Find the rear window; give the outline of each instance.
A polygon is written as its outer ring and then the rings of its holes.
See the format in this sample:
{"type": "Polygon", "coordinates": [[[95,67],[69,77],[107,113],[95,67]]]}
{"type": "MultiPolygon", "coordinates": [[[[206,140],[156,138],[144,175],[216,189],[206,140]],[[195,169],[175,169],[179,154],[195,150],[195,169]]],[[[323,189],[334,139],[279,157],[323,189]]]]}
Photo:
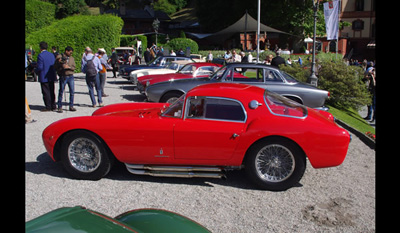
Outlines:
{"type": "Polygon", "coordinates": [[[307,116],[308,112],[306,107],[294,101],[272,92],[266,91],[265,90],[264,99],[269,110],[272,114],[281,116],[299,118],[303,118],[307,116]]]}

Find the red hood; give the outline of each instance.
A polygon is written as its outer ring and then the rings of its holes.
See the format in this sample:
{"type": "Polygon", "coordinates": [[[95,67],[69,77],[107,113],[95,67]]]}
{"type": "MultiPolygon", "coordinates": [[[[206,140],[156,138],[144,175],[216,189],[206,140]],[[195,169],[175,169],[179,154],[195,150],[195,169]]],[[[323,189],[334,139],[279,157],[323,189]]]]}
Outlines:
{"type": "Polygon", "coordinates": [[[94,112],[93,112],[92,116],[97,116],[101,115],[108,116],[135,117],[145,118],[154,117],[158,117],[161,113],[163,109],[167,108],[170,104],[162,103],[122,103],[116,104],[108,105],[104,107],[100,108],[94,112]]]}

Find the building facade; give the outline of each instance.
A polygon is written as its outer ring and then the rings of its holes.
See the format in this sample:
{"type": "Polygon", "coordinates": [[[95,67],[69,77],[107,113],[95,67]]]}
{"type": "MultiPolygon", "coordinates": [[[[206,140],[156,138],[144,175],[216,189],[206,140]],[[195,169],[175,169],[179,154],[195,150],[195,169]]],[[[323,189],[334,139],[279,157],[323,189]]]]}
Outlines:
{"type": "Polygon", "coordinates": [[[341,7],[340,20],[349,22],[352,25],[349,27],[345,27],[340,30],[340,38],[347,38],[347,55],[352,58],[357,59],[363,59],[365,58],[369,60],[375,59],[375,49],[376,19],[375,14],[376,10],[375,6],[376,0],[341,0],[341,7]]]}

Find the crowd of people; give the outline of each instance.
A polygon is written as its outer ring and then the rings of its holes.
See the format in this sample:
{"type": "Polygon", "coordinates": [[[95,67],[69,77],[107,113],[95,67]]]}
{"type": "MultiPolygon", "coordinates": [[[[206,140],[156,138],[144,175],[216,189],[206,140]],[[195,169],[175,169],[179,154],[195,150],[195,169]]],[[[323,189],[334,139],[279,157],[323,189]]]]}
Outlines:
{"type": "MultiPolygon", "coordinates": [[[[71,46],[67,46],[63,53],[58,53],[55,47],[52,48],[52,52],[47,51],[49,45],[44,41],[39,43],[40,53],[37,58],[37,65],[34,72],[38,74],[38,80],[40,84],[44,103],[44,107],[39,111],[44,112],[55,111],[61,113],[63,112],[62,101],[65,88],[68,84],[69,92],[69,111],[76,111],[74,104],[75,85],[74,80],[74,75],[76,67],[76,61],[72,55],[74,51],[71,46]],[[56,103],[55,84],[58,80],[59,85],[58,98],[56,103]]],[[[90,47],[86,47],[81,60],[81,69],[84,74],[91,102],[93,107],[100,107],[104,106],[103,97],[109,96],[104,91],[107,69],[113,69],[114,78],[117,78],[115,73],[118,56],[112,48],[112,54],[109,59],[104,48],[98,48],[95,55],[90,47]],[[96,89],[97,95],[97,104],[94,93],[94,89],[96,89]]],[[[30,115],[29,106],[26,99],[26,123],[35,122],[30,115]]]]}

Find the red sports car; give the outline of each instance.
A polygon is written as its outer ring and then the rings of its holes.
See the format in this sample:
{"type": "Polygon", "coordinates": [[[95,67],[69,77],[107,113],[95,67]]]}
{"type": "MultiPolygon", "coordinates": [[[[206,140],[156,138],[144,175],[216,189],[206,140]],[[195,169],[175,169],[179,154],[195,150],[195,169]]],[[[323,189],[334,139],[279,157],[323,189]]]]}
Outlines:
{"type": "Polygon", "coordinates": [[[350,140],[349,133],[336,125],[332,115],[328,112],[313,110],[279,95],[255,86],[231,83],[216,83],[195,87],[171,105],[163,103],[125,103],[109,105],[98,109],[90,116],[67,118],[53,123],[44,130],[42,137],[48,153],[54,161],[61,161],[67,172],[75,178],[97,180],[103,178],[110,170],[115,159],[123,162],[131,173],[158,176],[197,177],[224,177],[224,171],[244,168],[250,180],[265,190],[286,190],[299,182],[306,170],[306,157],[314,168],[338,166],[345,160],[350,140]]]}
{"type": "Polygon", "coordinates": [[[155,83],[162,82],[179,79],[205,77],[209,76],[219,69],[222,65],[214,63],[202,62],[196,63],[189,63],[185,65],[182,69],[175,73],[165,74],[146,75],[137,78],[137,87],[141,94],[144,92],[146,87],[155,83]]]}

